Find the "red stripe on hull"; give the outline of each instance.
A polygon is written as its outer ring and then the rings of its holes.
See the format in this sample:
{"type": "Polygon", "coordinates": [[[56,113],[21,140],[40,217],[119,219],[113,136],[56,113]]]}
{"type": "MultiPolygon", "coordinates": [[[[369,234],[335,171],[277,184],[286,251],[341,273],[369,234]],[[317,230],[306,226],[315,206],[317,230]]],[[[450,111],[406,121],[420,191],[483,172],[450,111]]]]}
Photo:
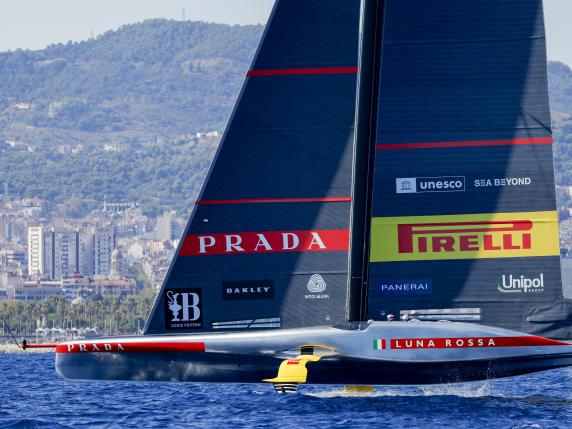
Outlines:
{"type": "Polygon", "coordinates": [[[564,342],[536,336],[522,336],[518,337],[484,337],[462,338],[425,338],[393,339],[390,340],[390,348],[398,350],[415,349],[472,348],[521,347],[548,346],[570,346],[572,344],[564,342]]]}
{"type": "Polygon", "coordinates": [[[351,197],[324,197],[320,198],[272,198],[250,199],[237,199],[215,200],[204,200],[196,201],[195,205],[214,205],[237,204],[256,204],[279,203],[304,203],[327,202],[351,202],[351,197]]]}
{"type": "Polygon", "coordinates": [[[349,247],[349,230],[342,229],[340,230],[281,231],[243,232],[215,233],[211,234],[190,234],[186,236],[179,252],[179,256],[196,256],[246,254],[259,254],[289,252],[316,252],[347,251],[349,247]]]}
{"type": "Polygon", "coordinates": [[[248,77],[282,76],[293,75],[318,75],[341,74],[357,74],[358,70],[358,67],[323,67],[321,68],[302,68],[280,69],[251,70],[246,73],[248,77]]]}
{"type": "Polygon", "coordinates": [[[24,350],[32,348],[54,348],[58,345],[57,344],[41,343],[39,344],[22,344],[22,349],[24,350]]]}
{"type": "Polygon", "coordinates": [[[376,150],[391,150],[414,149],[452,148],[465,147],[476,147],[499,146],[522,145],[553,144],[553,138],[548,137],[546,138],[526,138],[516,139],[494,140],[462,141],[440,142],[403,143],[389,144],[380,144],[376,145],[376,150]]]}
{"type": "Polygon", "coordinates": [[[81,343],[58,344],[56,347],[56,353],[99,353],[158,352],[205,352],[205,344],[202,342],[127,342],[123,343],[117,342],[87,342],[81,343]]]}

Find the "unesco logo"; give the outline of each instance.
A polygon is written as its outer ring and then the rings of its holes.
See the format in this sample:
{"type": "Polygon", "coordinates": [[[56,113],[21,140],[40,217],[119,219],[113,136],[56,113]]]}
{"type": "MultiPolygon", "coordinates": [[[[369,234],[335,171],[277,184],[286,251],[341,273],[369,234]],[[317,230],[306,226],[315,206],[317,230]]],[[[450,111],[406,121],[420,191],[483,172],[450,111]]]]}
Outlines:
{"type": "Polygon", "coordinates": [[[443,177],[420,177],[400,178],[396,178],[396,193],[400,194],[409,193],[422,193],[445,192],[465,192],[465,176],[445,176],[443,177]]]}

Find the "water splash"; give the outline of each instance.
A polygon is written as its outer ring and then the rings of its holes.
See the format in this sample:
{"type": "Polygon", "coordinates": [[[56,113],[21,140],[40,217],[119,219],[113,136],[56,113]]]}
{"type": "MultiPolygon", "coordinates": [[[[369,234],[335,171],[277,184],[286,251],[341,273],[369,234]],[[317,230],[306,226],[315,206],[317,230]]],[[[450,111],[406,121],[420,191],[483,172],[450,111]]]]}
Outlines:
{"type": "Polygon", "coordinates": [[[448,384],[440,385],[419,386],[419,389],[423,392],[423,396],[456,396],[466,398],[476,398],[492,396],[492,384],[488,381],[481,382],[448,384]]]}
{"type": "Polygon", "coordinates": [[[388,395],[386,391],[378,389],[371,392],[351,392],[345,391],[343,388],[334,390],[313,392],[306,392],[300,393],[304,396],[308,396],[318,398],[372,398],[386,396],[394,396],[392,395],[388,395]]]}
{"type": "Polygon", "coordinates": [[[302,395],[320,398],[351,398],[400,397],[417,397],[440,396],[455,396],[465,398],[476,398],[492,396],[491,382],[485,381],[485,382],[419,386],[402,387],[384,386],[377,387],[371,392],[349,392],[340,387],[333,390],[307,391],[303,392],[302,395]]]}

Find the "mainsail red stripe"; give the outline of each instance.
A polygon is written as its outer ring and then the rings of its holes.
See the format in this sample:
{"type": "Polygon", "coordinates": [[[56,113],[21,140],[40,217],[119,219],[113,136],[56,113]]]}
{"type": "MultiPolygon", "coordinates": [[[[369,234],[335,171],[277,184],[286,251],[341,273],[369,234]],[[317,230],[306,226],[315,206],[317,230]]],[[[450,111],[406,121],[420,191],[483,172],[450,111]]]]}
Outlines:
{"type": "Polygon", "coordinates": [[[512,139],[490,140],[459,141],[441,142],[400,143],[392,144],[380,144],[376,145],[376,150],[389,150],[412,149],[450,148],[463,147],[478,147],[495,146],[518,145],[553,144],[553,137],[546,137],[544,138],[522,138],[512,139]]]}
{"type": "Polygon", "coordinates": [[[196,201],[195,205],[213,205],[236,204],[255,204],[278,203],[303,203],[326,202],[351,202],[351,197],[319,197],[313,198],[271,198],[249,199],[237,199],[215,200],[202,200],[196,201]]]}
{"type": "Polygon", "coordinates": [[[82,343],[70,343],[58,344],[56,347],[56,353],[115,353],[138,352],[205,352],[205,346],[204,342],[100,342],[102,341],[91,342],[87,341],[82,343]]]}
{"type": "Polygon", "coordinates": [[[248,70],[247,77],[281,76],[290,75],[312,75],[335,74],[357,74],[358,70],[358,67],[322,67],[318,68],[301,68],[279,69],[248,70]]]}

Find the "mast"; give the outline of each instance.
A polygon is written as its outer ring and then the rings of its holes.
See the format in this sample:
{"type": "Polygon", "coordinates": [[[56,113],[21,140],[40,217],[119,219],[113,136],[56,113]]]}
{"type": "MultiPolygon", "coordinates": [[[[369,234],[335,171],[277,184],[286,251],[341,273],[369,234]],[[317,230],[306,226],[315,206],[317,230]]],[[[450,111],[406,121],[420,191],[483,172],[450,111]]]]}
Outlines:
{"type": "Polygon", "coordinates": [[[368,269],[370,241],[370,227],[377,118],[377,111],[382,50],[383,25],[385,0],[362,0],[361,5],[358,85],[356,116],[356,127],[353,171],[351,237],[349,289],[349,320],[365,320],[367,311],[368,269]]]}

